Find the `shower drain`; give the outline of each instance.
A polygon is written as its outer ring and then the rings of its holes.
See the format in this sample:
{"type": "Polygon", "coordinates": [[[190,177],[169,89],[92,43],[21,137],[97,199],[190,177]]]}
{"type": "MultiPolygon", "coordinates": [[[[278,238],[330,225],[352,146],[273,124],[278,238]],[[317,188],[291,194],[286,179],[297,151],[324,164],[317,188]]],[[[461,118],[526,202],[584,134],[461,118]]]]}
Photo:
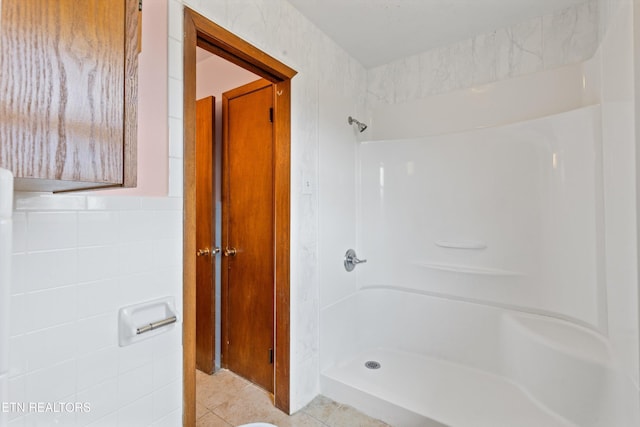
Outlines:
{"type": "Polygon", "coordinates": [[[364,364],[366,368],[371,369],[378,369],[382,366],[381,365],[379,362],[375,361],[368,361],[364,364]]]}

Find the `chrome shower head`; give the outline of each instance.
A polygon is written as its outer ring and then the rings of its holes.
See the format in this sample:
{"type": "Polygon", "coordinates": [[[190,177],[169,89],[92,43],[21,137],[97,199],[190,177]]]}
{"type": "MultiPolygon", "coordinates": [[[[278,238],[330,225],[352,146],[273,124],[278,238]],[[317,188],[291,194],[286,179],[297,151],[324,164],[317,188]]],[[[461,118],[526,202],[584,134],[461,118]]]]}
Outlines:
{"type": "Polygon", "coordinates": [[[355,123],[357,125],[359,132],[362,132],[367,129],[367,125],[349,116],[348,119],[348,123],[351,125],[355,123]]]}

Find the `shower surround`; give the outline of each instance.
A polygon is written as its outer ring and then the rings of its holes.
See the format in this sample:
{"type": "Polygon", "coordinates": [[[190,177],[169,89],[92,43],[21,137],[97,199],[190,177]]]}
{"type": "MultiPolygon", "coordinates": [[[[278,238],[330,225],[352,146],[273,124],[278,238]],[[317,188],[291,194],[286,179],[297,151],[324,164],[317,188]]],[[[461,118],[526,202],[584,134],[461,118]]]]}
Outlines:
{"type": "Polygon", "coordinates": [[[328,331],[336,330],[346,317],[352,321],[340,334],[321,335],[325,366],[321,381],[324,393],[335,400],[348,402],[395,426],[445,425],[450,426],[581,426],[618,425],[613,404],[623,396],[624,380],[611,367],[615,364],[607,342],[595,332],[606,321],[598,296],[603,293],[602,232],[602,155],[599,105],[589,107],[509,125],[415,139],[363,142],[359,149],[359,204],[358,247],[369,261],[356,270],[359,291],[326,308],[328,331]],[[367,370],[363,364],[370,359],[382,364],[378,371],[367,370]]]}
{"type": "MultiPolygon", "coordinates": [[[[320,123],[335,123],[332,131],[321,132],[320,161],[320,364],[322,393],[398,426],[591,426],[635,425],[640,422],[638,379],[638,297],[636,263],[634,104],[633,21],[632,1],[590,2],[506,29],[369,70],[367,130],[362,134],[340,127],[349,112],[347,99],[342,110],[320,110],[320,123]],[[353,243],[360,257],[369,259],[353,273],[344,272],[339,257],[353,243]],[[365,361],[379,361],[380,369],[366,369],[365,361]]],[[[328,88],[320,94],[327,99],[341,98],[328,88]]]]}

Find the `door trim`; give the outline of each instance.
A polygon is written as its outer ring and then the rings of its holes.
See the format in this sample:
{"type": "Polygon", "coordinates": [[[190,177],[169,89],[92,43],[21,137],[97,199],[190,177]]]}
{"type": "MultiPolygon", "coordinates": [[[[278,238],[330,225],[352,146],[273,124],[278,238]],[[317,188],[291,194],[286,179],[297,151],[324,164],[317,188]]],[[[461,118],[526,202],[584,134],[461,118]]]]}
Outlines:
{"type": "Polygon", "coordinates": [[[184,141],[183,228],[183,426],[195,426],[195,369],[196,246],[195,143],[196,45],[218,55],[274,83],[274,170],[275,214],[275,335],[274,399],[276,407],[287,413],[290,409],[290,262],[290,193],[291,159],[290,155],[291,141],[290,125],[291,119],[291,79],[297,72],[191,9],[184,7],[183,72],[183,137],[184,141]]]}

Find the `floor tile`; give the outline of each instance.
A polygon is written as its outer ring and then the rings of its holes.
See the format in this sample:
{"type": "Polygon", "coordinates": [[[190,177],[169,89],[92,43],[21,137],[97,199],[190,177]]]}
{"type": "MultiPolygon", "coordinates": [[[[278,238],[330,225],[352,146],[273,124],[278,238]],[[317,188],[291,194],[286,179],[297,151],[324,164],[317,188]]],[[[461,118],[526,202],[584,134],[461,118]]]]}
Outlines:
{"type": "Polygon", "coordinates": [[[233,427],[248,423],[259,422],[271,423],[279,427],[391,427],[384,423],[371,418],[346,405],[338,403],[322,395],[318,396],[304,408],[294,415],[290,416],[275,408],[271,394],[255,385],[227,370],[222,370],[213,375],[207,375],[197,370],[196,377],[196,427],[233,427]]]}
{"type": "Polygon", "coordinates": [[[326,424],[332,427],[385,427],[388,425],[380,421],[373,419],[346,405],[342,405],[335,411],[334,411],[326,422],[326,424]]]}
{"type": "Polygon", "coordinates": [[[282,421],[278,425],[278,427],[326,427],[326,425],[317,419],[303,412],[299,412],[295,414],[282,421]]]}
{"type": "Polygon", "coordinates": [[[196,401],[208,409],[211,410],[223,403],[233,400],[242,389],[251,384],[249,382],[225,370],[222,370],[211,376],[197,371],[196,380],[196,401]]]}
{"type": "Polygon", "coordinates": [[[276,424],[286,421],[287,415],[275,408],[269,394],[255,386],[248,386],[240,391],[234,399],[221,404],[212,410],[214,413],[233,425],[239,425],[252,422],[264,422],[276,424]]]}
{"type": "Polygon", "coordinates": [[[319,395],[301,411],[317,419],[322,422],[326,422],[333,413],[335,411],[340,407],[340,404],[324,396],[319,395]]]}
{"type": "Polygon", "coordinates": [[[232,427],[232,425],[227,423],[223,419],[212,413],[208,412],[207,414],[200,418],[196,422],[196,427],[232,427]]]}
{"type": "Polygon", "coordinates": [[[196,419],[198,419],[205,415],[209,413],[209,411],[207,407],[197,401],[196,402],[196,419]]]}

